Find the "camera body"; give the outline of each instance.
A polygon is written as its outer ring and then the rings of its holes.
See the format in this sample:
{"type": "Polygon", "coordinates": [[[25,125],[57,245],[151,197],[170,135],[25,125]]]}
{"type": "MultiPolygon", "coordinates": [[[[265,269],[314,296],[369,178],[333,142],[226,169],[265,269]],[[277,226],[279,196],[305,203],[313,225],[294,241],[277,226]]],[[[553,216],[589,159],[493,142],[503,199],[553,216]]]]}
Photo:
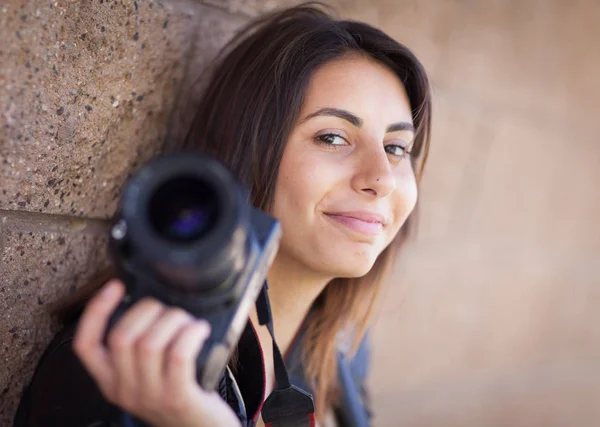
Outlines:
{"type": "Polygon", "coordinates": [[[197,359],[197,381],[206,390],[214,390],[248,320],[249,313],[259,294],[278,249],[281,235],[280,225],[275,219],[249,205],[244,192],[225,167],[210,157],[193,152],[160,156],[141,168],[126,184],[115,220],[110,232],[109,248],[118,276],[126,285],[126,295],[111,318],[107,333],[129,307],[144,297],[152,297],[169,306],[181,307],[196,317],[205,319],[211,324],[211,333],[197,359]]]}

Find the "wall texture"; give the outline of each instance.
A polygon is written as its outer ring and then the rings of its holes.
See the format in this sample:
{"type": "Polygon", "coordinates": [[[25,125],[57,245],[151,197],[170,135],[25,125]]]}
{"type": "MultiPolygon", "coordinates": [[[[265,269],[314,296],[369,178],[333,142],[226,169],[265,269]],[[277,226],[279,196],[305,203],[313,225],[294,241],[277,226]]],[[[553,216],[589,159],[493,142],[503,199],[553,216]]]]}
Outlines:
{"type": "Polygon", "coordinates": [[[0,426],[10,425],[22,388],[29,380],[40,355],[58,326],[48,315],[54,305],[87,283],[92,275],[108,263],[105,249],[106,224],[102,221],[113,213],[124,181],[131,169],[160,150],[169,132],[166,126],[177,100],[185,89],[184,76],[198,74],[203,64],[229,37],[235,27],[248,18],[238,12],[192,2],[104,1],[78,2],[60,1],[11,1],[0,10],[1,39],[5,41],[0,49],[0,103],[2,107],[0,134],[0,305],[0,426]]]}
{"type": "MultiPolygon", "coordinates": [[[[338,0],[341,15],[374,23],[415,50],[430,72],[435,88],[435,117],[431,158],[421,197],[423,214],[420,236],[398,264],[374,337],[373,397],[379,426],[550,426],[595,425],[600,422],[598,402],[600,395],[600,316],[595,308],[600,302],[600,191],[600,146],[598,142],[600,103],[600,26],[600,6],[594,0],[460,1],[338,0]]],[[[114,211],[122,185],[132,168],[156,154],[179,130],[166,127],[175,109],[204,65],[239,25],[258,13],[294,1],[120,1],[96,0],[92,2],[7,0],[0,9],[0,177],[0,426],[9,425],[23,386],[29,381],[37,360],[58,326],[48,315],[54,305],[86,284],[107,262],[105,248],[106,220],[114,211]]]]}

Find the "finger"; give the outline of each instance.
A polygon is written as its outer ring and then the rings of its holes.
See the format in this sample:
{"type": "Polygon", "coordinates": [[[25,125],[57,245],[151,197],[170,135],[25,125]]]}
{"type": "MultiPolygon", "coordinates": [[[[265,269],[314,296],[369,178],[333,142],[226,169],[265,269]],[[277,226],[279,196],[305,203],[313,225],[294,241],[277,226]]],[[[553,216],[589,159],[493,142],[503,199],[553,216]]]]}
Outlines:
{"type": "Polygon", "coordinates": [[[107,283],[97,295],[93,297],[87,305],[79,321],[73,344],[74,351],[90,374],[96,381],[102,390],[107,390],[111,388],[114,380],[113,368],[105,346],[103,340],[110,316],[122,299],[124,292],[124,285],[116,279],[107,283]]]}
{"type": "Polygon", "coordinates": [[[152,402],[160,395],[160,389],[162,382],[164,359],[164,352],[168,345],[173,339],[185,326],[193,321],[193,317],[188,313],[180,309],[167,309],[161,315],[138,341],[136,349],[136,362],[138,369],[140,385],[140,389],[146,397],[145,401],[152,402]]]}
{"type": "Polygon", "coordinates": [[[204,344],[210,333],[210,326],[206,320],[197,320],[185,327],[175,339],[172,343],[167,355],[165,376],[166,388],[176,401],[183,401],[191,386],[197,384],[196,379],[196,360],[204,344]]]}
{"type": "Polygon", "coordinates": [[[164,310],[164,306],[156,300],[148,298],[138,302],[125,313],[110,333],[108,339],[108,343],[116,377],[116,384],[119,402],[125,406],[131,404],[133,399],[137,399],[137,393],[135,357],[135,348],[136,342],[147,330],[151,326],[164,310]]]}

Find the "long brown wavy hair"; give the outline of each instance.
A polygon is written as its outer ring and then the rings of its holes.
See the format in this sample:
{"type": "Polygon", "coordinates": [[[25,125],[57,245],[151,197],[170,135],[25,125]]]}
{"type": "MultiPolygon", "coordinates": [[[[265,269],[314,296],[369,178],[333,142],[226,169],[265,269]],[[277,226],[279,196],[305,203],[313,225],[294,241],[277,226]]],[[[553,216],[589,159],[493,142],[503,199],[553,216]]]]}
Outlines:
{"type": "MultiPolygon", "coordinates": [[[[165,147],[199,150],[211,155],[226,165],[249,192],[250,202],[259,209],[270,212],[279,167],[288,138],[297,120],[311,76],[317,68],[329,61],[350,53],[358,53],[378,61],[391,69],[404,84],[411,106],[416,133],[411,156],[418,184],[422,175],[429,147],[431,108],[430,86],[423,66],[411,51],[379,30],[364,23],[336,19],[329,7],[317,2],[311,2],[264,15],[246,25],[226,44],[202,78],[203,91],[192,112],[189,126],[180,141],[165,143],[165,147]]],[[[380,254],[370,272],[363,277],[350,279],[336,279],[329,283],[313,305],[302,345],[304,367],[315,393],[317,418],[321,419],[327,410],[335,404],[337,392],[337,376],[336,355],[341,332],[347,332],[353,352],[361,341],[374,312],[382,287],[399,250],[413,234],[416,226],[417,210],[416,206],[393,242],[380,254]]],[[[80,312],[83,304],[99,286],[115,275],[112,269],[99,273],[95,280],[55,310],[62,321],[71,320],[80,312]]]]}
{"type": "MultiPolygon", "coordinates": [[[[251,204],[267,212],[271,209],[280,162],[290,134],[297,120],[311,76],[317,68],[329,61],[349,53],[358,53],[374,59],[390,68],[404,84],[411,106],[416,133],[412,156],[416,178],[419,183],[429,148],[431,105],[430,85],[423,66],[410,50],[381,31],[364,23],[336,19],[327,7],[319,3],[305,4],[267,14],[249,23],[226,45],[217,58],[185,140],[185,147],[203,150],[227,165],[249,191],[251,204]]],[[[362,338],[370,320],[384,281],[400,247],[406,242],[415,229],[416,209],[403,226],[395,240],[380,254],[371,271],[363,277],[351,279],[336,279],[329,283],[315,302],[309,318],[303,344],[304,367],[315,390],[317,417],[321,418],[336,399],[337,377],[336,355],[339,332],[349,330],[354,350],[362,338]]]]}

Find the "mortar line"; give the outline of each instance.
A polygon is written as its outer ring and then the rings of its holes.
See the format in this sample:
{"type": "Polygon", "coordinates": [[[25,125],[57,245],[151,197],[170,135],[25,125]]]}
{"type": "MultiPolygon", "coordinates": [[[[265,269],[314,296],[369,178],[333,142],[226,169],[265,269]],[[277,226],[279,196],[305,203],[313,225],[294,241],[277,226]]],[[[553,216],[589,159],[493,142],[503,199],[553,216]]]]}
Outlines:
{"type": "Polygon", "coordinates": [[[99,235],[107,235],[110,224],[109,220],[98,219],[55,214],[5,210],[0,209],[0,225],[2,229],[25,232],[33,231],[40,232],[77,233],[85,232],[86,234],[99,235]]]}

